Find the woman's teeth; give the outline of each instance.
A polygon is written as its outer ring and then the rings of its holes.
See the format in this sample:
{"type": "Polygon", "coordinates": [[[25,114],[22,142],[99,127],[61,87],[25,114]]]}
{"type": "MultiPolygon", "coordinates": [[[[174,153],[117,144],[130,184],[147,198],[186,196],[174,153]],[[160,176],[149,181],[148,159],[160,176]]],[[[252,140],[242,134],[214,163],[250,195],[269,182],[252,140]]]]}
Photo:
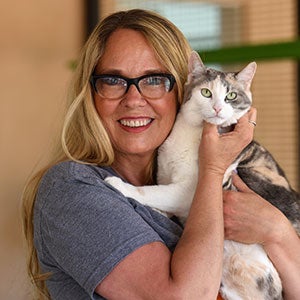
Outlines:
{"type": "Polygon", "coordinates": [[[152,119],[135,120],[128,120],[122,119],[121,121],[120,119],[120,123],[124,126],[133,127],[139,127],[148,125],[152,120],[152,119]]]}

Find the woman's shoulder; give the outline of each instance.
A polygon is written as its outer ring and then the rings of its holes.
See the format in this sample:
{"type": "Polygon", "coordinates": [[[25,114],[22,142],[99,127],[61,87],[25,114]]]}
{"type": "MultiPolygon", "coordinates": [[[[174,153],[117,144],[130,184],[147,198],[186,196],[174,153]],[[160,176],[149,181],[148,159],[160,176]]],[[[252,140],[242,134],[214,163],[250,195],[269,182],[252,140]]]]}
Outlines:
{"type": "Polygon", "coordinates": [[[76,215],[78,219],[86,217],[80,214],[94,215],[96,212],[100,215],[103,211],[121,210],[124,206],[129,207],[130,203],[126,197],[112,188],[109,184],[105,182],[104,178],[108,176],[112,176],[113,172],[110,168],[77,163],[77,162],[66,161],[57,164],[49,168],[42,178],[37,191],[34,211],[36,225],[42,222],[46,223],[53,222],[60,222],[59,216],[63,216],[66,223],[69,215],[71,220],[76,215]],[[57,216],[53,219],[53,215],[57,216]]]}
{"type": "Polygon", "coordinates": [[[118,176],[111,167],[105,166],[100,166],[88,164],[81,163],[72,161],[65,161],[56,164],[49,168],[45,173],[42,179],[42,182],[59,182],[57,181],[71,182],[75,181],[80,182],[92,183],[101,182],[108,176],[118,176]]]}
{"type": "Polygon", "coordinates": [[[42,207],[47,203],[47,205],[56,205],[55,202],[72,201],[85,201],[88,199],[96,199],[106,197],[112,193],[110,186],[103,180],[108,176],[117,176],[111,168],[85,164],[71,161],[64,161],[51,166],[43,175],[39,184],[37,194],[37,201],[42,207]]]}

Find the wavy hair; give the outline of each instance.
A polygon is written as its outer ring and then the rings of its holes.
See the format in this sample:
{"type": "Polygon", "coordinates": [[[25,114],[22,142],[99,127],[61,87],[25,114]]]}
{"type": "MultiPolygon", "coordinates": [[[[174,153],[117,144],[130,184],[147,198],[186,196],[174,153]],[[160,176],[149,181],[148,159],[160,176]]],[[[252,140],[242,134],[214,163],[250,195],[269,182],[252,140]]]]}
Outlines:
{"type": "MultiPolygon", "coordinates": [[[[135,9],[113,13],[102,20],[94,30],[83,48],[76,68],[68,97],[68,108],[64,120],[60,141],[56,155],[48,165],[33,176],[29,181],[24,190],[22,212],[24,232],[28,248],[28,273],[34,285],[37,299],[50,299],[45,283],[50,274],[44,274],[40,268],[33,238],[34,233],[33,220],[33,210],[39,183],[44,173],[52,166],[61,161],[70,160],[82,163],[103,166],[112,164],[114,160],[114,152],[108,135],[100,119],[94,106],[93,95],[89,79],[102,56],[108,39],[113,32],[118,29],[130,29],[139,31],[144,35],[153,49],[158,60],[176,79],[178,106],[182,103],[184,85],[187,75],[188,58],[191,51],[189,44],[178,28],[165,18],[151,11],[135,9]]],[[[149,176],[153,176],[153,163],[149,168],[149,176]]]]}

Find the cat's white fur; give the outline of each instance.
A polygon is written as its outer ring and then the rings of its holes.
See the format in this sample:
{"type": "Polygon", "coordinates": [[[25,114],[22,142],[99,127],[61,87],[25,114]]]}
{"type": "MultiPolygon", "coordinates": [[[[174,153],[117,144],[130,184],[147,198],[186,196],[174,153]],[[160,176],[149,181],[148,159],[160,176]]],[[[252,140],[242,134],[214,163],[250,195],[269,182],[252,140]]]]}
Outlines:
{"type": "MultiPolygon", "coordinates": [[[[222,85],[220,80],[214,80],[205,85],[212,91],[216,91],[211,99],[201,96],[200,86],[195,86],[189,98],[182,104],[172,131],[159,150],[158,157],[158,169],[157,180],[159,185],[137,187],[123,182],[119,177],[109,177],[104,180],[116,188],[127,197],[133,198],[143,204],[169,214],[177,216],[184,220],[188,215],[198,178],[198,152],[200,140],[202,133],[203,120],[219,125],[226,126],[235,123],[246,111],[236,114],[230,104],[224,102],[228,90],[222,85]]],[[[270,274],[274,281],[274,285],[278,290],[279,295],[282,288],[278,274],[263,249],[260,245],[246,245],[230,241],[224,241],[224,258],[222,282],[220,291],[224,299],[233,300],[250,300],[270,299],[266,293],[258,288],[258,280],[268,279],[270,274]]],[[[244,91],[251,100],[250,86],[256,70],[256,63],[252,62],[236,75],[244,85],[244,91]]],[[[192,81],[193,76],[197,76],[206,69],[197,53],[193,52],[190,57],[188,84],[192,81]]],[[[230,178],[232,171],[237,168],[238,160],[227,169],[224,178],[224,183],[230,178]]]]}

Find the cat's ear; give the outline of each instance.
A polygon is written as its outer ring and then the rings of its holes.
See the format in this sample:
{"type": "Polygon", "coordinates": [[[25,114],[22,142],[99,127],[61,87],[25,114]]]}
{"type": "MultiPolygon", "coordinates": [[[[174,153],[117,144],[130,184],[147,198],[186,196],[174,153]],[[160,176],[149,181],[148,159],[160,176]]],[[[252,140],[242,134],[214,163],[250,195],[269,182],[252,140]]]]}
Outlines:
{"type": "Polygon", "coordinates": [[[189,73],[197,73],[202,71],[206,68],[205,67],[199,55],[196,51],[192,51],[189,59],[188,68],[189,73]]]}
{"type": "Polygon", "coordinates": [[[257,65],[255,62],[251,62],[243,69],[241,71],[237,73],[236,78],[240,81],[244,82],[247,86],[248,87],[250,87],[252,81],[255,73],[256,71],[257,65]]]}
{"type": "Polygon", "coordinates": [[[206,68],[201,59],[199,55],[196,51],[192,51],[189,59],[188,66],[188,77],[187,82],[189,82],[192,80],[193,76],[193,74],[198,74],[203,73],[206,69],[206,68]]]}

